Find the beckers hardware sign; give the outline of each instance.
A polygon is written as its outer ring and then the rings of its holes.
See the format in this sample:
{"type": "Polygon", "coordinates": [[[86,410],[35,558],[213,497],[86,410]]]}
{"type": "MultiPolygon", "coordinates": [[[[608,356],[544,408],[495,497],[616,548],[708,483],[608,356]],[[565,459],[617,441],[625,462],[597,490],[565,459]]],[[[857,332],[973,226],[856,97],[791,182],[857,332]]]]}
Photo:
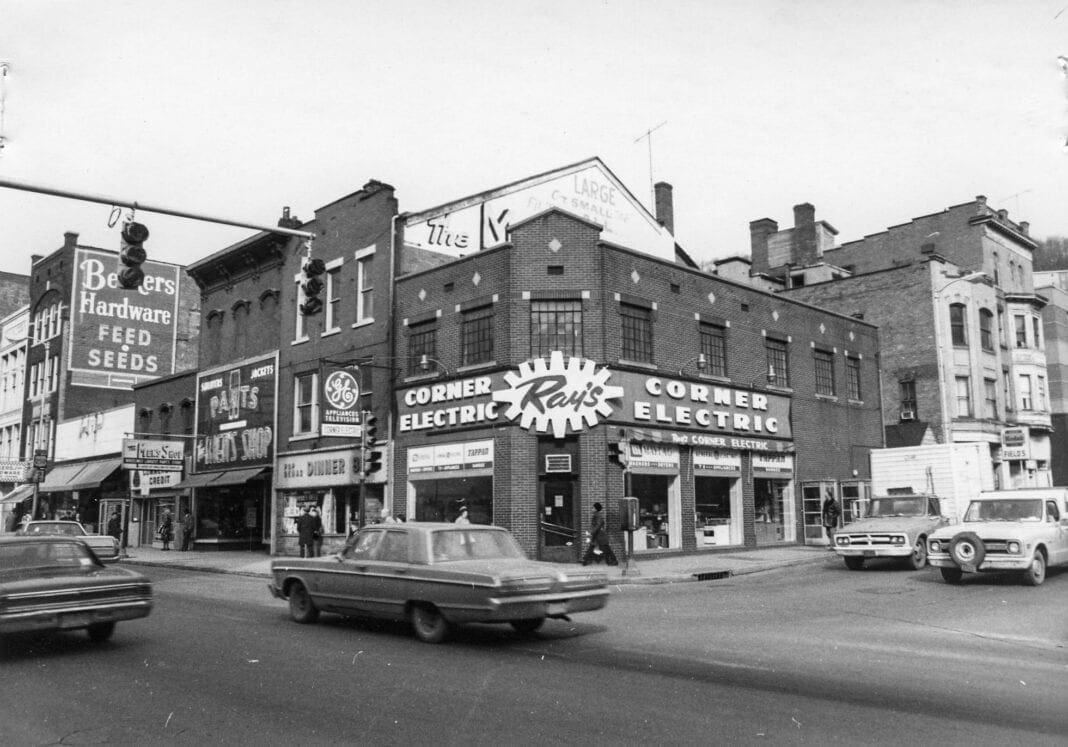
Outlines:
{"type": "Polygon", "coordinates": [[[196,420],[196,437],[194,472],[207,472],[233,468],[271,466],[273,459],[274,428],[277,372],[277,354],[266,356],[199,373],[197,377],[196,420]]]}

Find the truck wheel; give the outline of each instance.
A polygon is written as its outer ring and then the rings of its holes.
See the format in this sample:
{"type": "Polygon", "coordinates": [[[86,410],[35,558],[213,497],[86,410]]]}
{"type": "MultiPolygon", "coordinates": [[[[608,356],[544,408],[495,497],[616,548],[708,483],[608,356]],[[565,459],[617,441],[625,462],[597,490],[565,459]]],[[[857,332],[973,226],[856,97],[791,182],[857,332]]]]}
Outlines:
{"type": "Polygon", "coordinates": [[[907,562],[910,569],[915,571],[923,569],[927,563],[926,537],[919,537],[907,562]]]}
{"type": "Polygon", "coordinates": [[[950,558],[959,566],[971,565],[978,569],[985,557],[985,548],[981,539],[973,532],[963,532],[954,536],[950,542],[949,551],[950,558]]]}
{"type": "Polygon", "coordinates": [[[1026,584],[1030,586],[1040,586],[1044,581],[1046,573],[1046,558],[1041,550],[1036,549],[1031,564],[1027,570],[1023,572],[1023,579],[1026,584]]]}
{"type": "Polygon", "coordinates": [[[844,556],[844,561],[846,566],[849,570],[856,571],[861,569],[864,564],[864,557],[844,556]]]}
{"type": "Polygon", "coordinates": [[[942,577],[946,583],[956,585],[962,583],[963,572],[958,568],[952,568],[942,567],[940,569],[942,577]]]}

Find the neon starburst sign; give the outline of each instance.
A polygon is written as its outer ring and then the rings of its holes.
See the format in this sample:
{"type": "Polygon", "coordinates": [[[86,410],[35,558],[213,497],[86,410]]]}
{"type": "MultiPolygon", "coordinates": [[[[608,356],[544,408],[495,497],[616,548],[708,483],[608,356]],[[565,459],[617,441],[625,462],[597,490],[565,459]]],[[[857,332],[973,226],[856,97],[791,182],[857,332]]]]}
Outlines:
{"type": "Polygon", "coordinates": [[[610,371],[606,368],[597,370],[593,361],[575,357],[565,360],[562,352],[553,350],[548,361],[542,358],[520,364],[518,373],[509,371],[504,377],[509,388],[493,392],[493,401],[510,405],[503,414],[510,420],[519,420],[521,427],[543,433],[551,431],[554,437],[561,438],[569,431],[574,432],[596,425],[600,418],[607,417],[613,412],[609,400],[622,398],[624,391],[622,387],[609,385],[610,371]]]}

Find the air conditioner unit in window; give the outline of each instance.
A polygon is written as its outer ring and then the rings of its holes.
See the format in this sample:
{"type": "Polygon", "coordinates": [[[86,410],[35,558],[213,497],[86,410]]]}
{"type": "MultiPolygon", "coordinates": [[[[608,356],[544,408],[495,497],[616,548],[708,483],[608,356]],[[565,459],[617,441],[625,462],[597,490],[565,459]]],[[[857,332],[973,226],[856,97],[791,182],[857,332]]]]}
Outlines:
{"type": "Polygon", "coordinates": [[[900,412],[900,420],[915,420],[915,413],[913,409],[909,408],[902,408],[900,412]]]}

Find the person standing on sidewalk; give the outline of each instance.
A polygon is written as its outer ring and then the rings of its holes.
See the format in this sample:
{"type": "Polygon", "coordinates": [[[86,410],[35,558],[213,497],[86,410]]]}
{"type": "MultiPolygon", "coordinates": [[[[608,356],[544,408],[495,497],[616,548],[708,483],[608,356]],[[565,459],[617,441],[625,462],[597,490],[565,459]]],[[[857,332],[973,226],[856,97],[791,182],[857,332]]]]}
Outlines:
{"type": "Polygon", "coordinates": [[[834,535],[837,528],[838,522],[841,512],[839,505],[834,496],[833,492],[829,492],[822,506],[822,523],[828,538],[829,550],[834,550],[834,535]]]}
{"type": "Polygon", "coordinates": [[[323,541],[323,523],[319,511],[316,507],[312,507],[310,513],[313,523],[312,536],[311,557],[320,557],[323,541]]]}
{"type": "Polygon", "coordinates": [[[593,505],[594,512],[591,518],[590,533],[591,533],[590,544],[582,560],[582,565],[587,565],[593,560],[598,560],[601,556],[608,565],[618,565],[618,561],[609,543],[606,527],[606,520],[602,504],[596,501],[593,505]]]}
{"type": "Polygon", "coordinates": [[[313,536],[314,522],[309,513],[309,508],[305,506],[301,508],[301,513],[295,521],[298,537],[298,543],[301,558],[312,557],[313,547],[313,536]]]}
{"type": "Polygon", "coordinates": [[[195,523],[190,511],[187,509],[184,513],[181,524],[182,526],[182,536],[181,551],[188,551],[193,538],[195,523]]]}
{"type": "Polygon", "coordinates": [[[163,545],[162,550],[167,551],[171,550],[170,544],[173,539],[173,521],[169,509],[165,509],[163,513],[159,530],[159,537],[163,545]]]}

